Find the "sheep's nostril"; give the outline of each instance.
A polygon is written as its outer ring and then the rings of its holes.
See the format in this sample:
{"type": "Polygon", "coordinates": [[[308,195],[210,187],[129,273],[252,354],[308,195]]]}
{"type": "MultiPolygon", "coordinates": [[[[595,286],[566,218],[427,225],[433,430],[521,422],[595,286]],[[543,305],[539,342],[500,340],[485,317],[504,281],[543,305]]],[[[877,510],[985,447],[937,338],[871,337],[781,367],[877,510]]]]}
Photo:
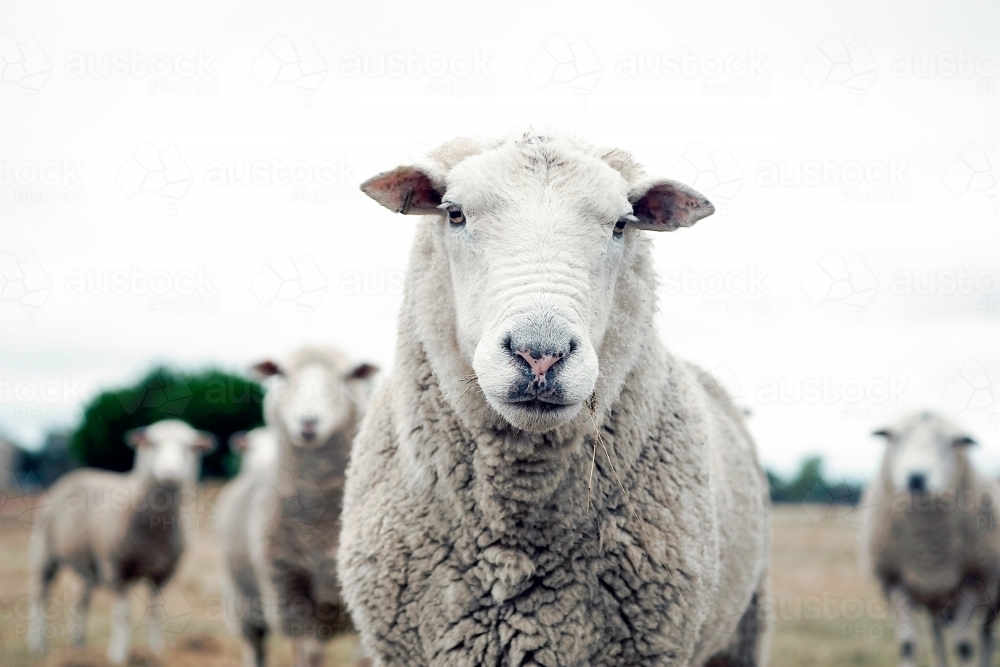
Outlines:
{"type": "Polygon", "coordinates": [[[912,492],[922,492],[926,490],[926,478],[924,474],[915,473],[909,476],[907,485],[909,490],[912,492]]]}

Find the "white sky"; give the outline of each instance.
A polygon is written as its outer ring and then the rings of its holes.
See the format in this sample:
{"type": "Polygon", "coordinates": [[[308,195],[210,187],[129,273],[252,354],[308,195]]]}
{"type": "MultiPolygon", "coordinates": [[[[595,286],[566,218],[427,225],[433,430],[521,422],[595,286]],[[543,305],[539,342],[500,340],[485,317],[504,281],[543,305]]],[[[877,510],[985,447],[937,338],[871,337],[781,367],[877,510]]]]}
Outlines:
{"type": "Polygon", "coordinates": [[[653,172],[682,179],[711,197],[721,212],[692,229],[655,238],[656,258],[662,277],[660,331],[671,350],[715,369],[753,414],[751,424],[766,465],[787,474],[809,453],[822,453],[834,474],[867,476],[875,468],[882,447],[867,432],[907,410],[929,406],[957,417],[980,439],[979,459],[1000,472],[1000,222],[997,207],[1000,173],[1000,7],[996,3],[834,2],[804,12],[800,3],[506,3],[489,10],[474,3],[204,3],[184,0],[155,6],[112,2],[101,12],[74,2],[4,3],[0,8],[0,112],[0,430],[33,447],[48,429],[69,425],[97,390],[126,382],[158,360],[193,369],[215,364],[234,371],[307,342],[329,342],[388,368],[394,354],[395,320],[414,221],[383,210],[357,192],[357,183],[453,136],[549,127],[572,131],[595,144],[628,148],[653,172]],[[97,288],[108,270],[127,277],[106,294],[97,288]],[[248,162],[258,183],[242,185],[237,178],[248,162]],[[305,184],[284,182],[289,165],[298,179],[320,174],[305,184]],[[284,268],[302,279],[277,285],[284,268]],[[948,282],[961,271],[963,290],[948,282]]]}

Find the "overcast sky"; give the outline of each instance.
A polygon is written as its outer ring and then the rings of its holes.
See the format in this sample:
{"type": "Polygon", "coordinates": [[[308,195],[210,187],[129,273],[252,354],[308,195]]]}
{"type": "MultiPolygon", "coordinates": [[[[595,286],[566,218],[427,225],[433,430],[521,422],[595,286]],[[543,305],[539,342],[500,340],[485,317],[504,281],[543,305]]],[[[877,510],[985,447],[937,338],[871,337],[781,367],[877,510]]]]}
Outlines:
{"type": "Polygon", "coordinates": [[[836,1],[804,12],[801,3],[505,3],[489,10],[474,3],[209,3],[182,0],[163,4],[106,3],[102,12],[75,2],[4,3],[0,9],[0,110],[0,430],[33,447],[48,430],[72,425],[95,392],[130,381],[157,361],[194,369],[211,365],[239,371],[263,357],[283,355],[305,341],[336,344],[355,357],[391,367],[403,276],[414,219],[395,216],[359,194],[358,183],[454,136],[550,127],[632,151],[650,172],[683,180],[709,196],[720,211],[691,229],[655,237],[655,255],[661,277],[659,331],[671,350],[713,369],[753,415],[750,423],[766,465],[787,474],[808,454],[822,454],[835,475],[869,476],[882,450],[869,431],[913,409],[931,407],[959,419],[981,443],[977,457],[1000,473],[1000,216],[1000,4],[836,1]]]}

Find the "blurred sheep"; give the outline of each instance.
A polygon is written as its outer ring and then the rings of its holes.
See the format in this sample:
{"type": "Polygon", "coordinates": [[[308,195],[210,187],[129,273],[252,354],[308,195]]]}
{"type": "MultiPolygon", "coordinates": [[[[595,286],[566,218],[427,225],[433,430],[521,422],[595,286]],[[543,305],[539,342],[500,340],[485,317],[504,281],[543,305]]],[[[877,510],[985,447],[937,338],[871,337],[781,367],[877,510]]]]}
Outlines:
{"type": "MultiPolygon", "coordinates": [[[[183,493],[193,493],[200,468],[200,456],[215,448],[215,438],[178,420],[166,420],[127,432],[126,440],[136,451],[133,469],[125,474],[85,468],[65,475],[48,491],[52,502],[43,509],[33,539],[30,560],[33,596],[40,611],[60,568],[67,565],[84,579],[84,591],[78,603],[77,616],[81,623],[70,632],[81,646],[86,638],[85,620],[93,588],[99,584],[110,588],[117,597],[113,607],[111,636],[106,657],[114,664],[124,664],[128,654],[130,629],[128,593],[141,579],[149,585],[151,605],[145,620],[148,624],[150,648],[157,653],[163,650],[161,589],[174,573],[185,547],[182,507],[183,493]]],[[[35,655],[46,652],[44,613],[35,613],[29,632],[29,647],[35,655]]]]}

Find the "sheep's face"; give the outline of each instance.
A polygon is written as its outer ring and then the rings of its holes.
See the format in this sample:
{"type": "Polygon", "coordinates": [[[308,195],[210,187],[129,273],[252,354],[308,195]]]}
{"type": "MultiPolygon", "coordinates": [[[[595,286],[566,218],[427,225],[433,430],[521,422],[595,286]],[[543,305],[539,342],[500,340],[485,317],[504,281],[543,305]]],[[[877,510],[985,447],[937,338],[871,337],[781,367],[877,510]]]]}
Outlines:
{"type": "Polygon", "coordinates": [[[260,427],[247,432],[241,432],[233,435],[230,440],[230,450],[241,453],[241,472],[247,470],[265,470],[271,468],[277,456],[277,441],[271,429],[260,427]]]}
{"type": "Polygon", "coordinates": [[[274,377],[268,390],[265,408],[267,422],[284,432],[293,445],[301,447],[313,447],[327,442],[334,433],[344,428],[349,421],[358,421],[365,397],[365,390],[356,381],[369,377],[377,370],[373,365],[365,364],[352,368],[343,364],[339,358],[330,358],[295,365],[293,370],[286,371],[271,362],[265,362],[255,367],[260,374],[274,377]]]}
{"type": "Polygon", "coordinates": [[[200,467],[200,456],[215,448],[215,438],[211,434],[194,429],[184,422],[177,420],[164,420],[146,427],[130,430],[126,435],[126,441],[137,450],[133,468],[143,474],[148,474],[159,483],[183,485],[191,484],[196,481],[200,467]]]}
{"type": "Polygon", "coordinates": [[[891,484],[898,491],[908,491],[914,493],[938,493],[954,487],[959,458],[964,448],[975,442],[948,420],[928,412],[923,412],[903,419],[894,426],[879,430],[874,433],[888,440],[885,463],[891,484]]]}
{"type": "Polygon", "coordinates": [[[437,214],[440,238],[450,271],[459,352],[473,369],[486,400],[510,425],[533,432],[549,431],[575,417],[594,390],[600,372],[599,358],[614,303],[619,279],[635,251],[638,229],[672,229],[690,224],[713,211],[707,200],[684,186],[668,181],[648,181],[636,189],[611,162],[571,140],[535,136],[502,143],[469,155],[438,175],[413,168],[403,168],[371,179],[361,187],[377,201],[394,210],[437,214]]]}

